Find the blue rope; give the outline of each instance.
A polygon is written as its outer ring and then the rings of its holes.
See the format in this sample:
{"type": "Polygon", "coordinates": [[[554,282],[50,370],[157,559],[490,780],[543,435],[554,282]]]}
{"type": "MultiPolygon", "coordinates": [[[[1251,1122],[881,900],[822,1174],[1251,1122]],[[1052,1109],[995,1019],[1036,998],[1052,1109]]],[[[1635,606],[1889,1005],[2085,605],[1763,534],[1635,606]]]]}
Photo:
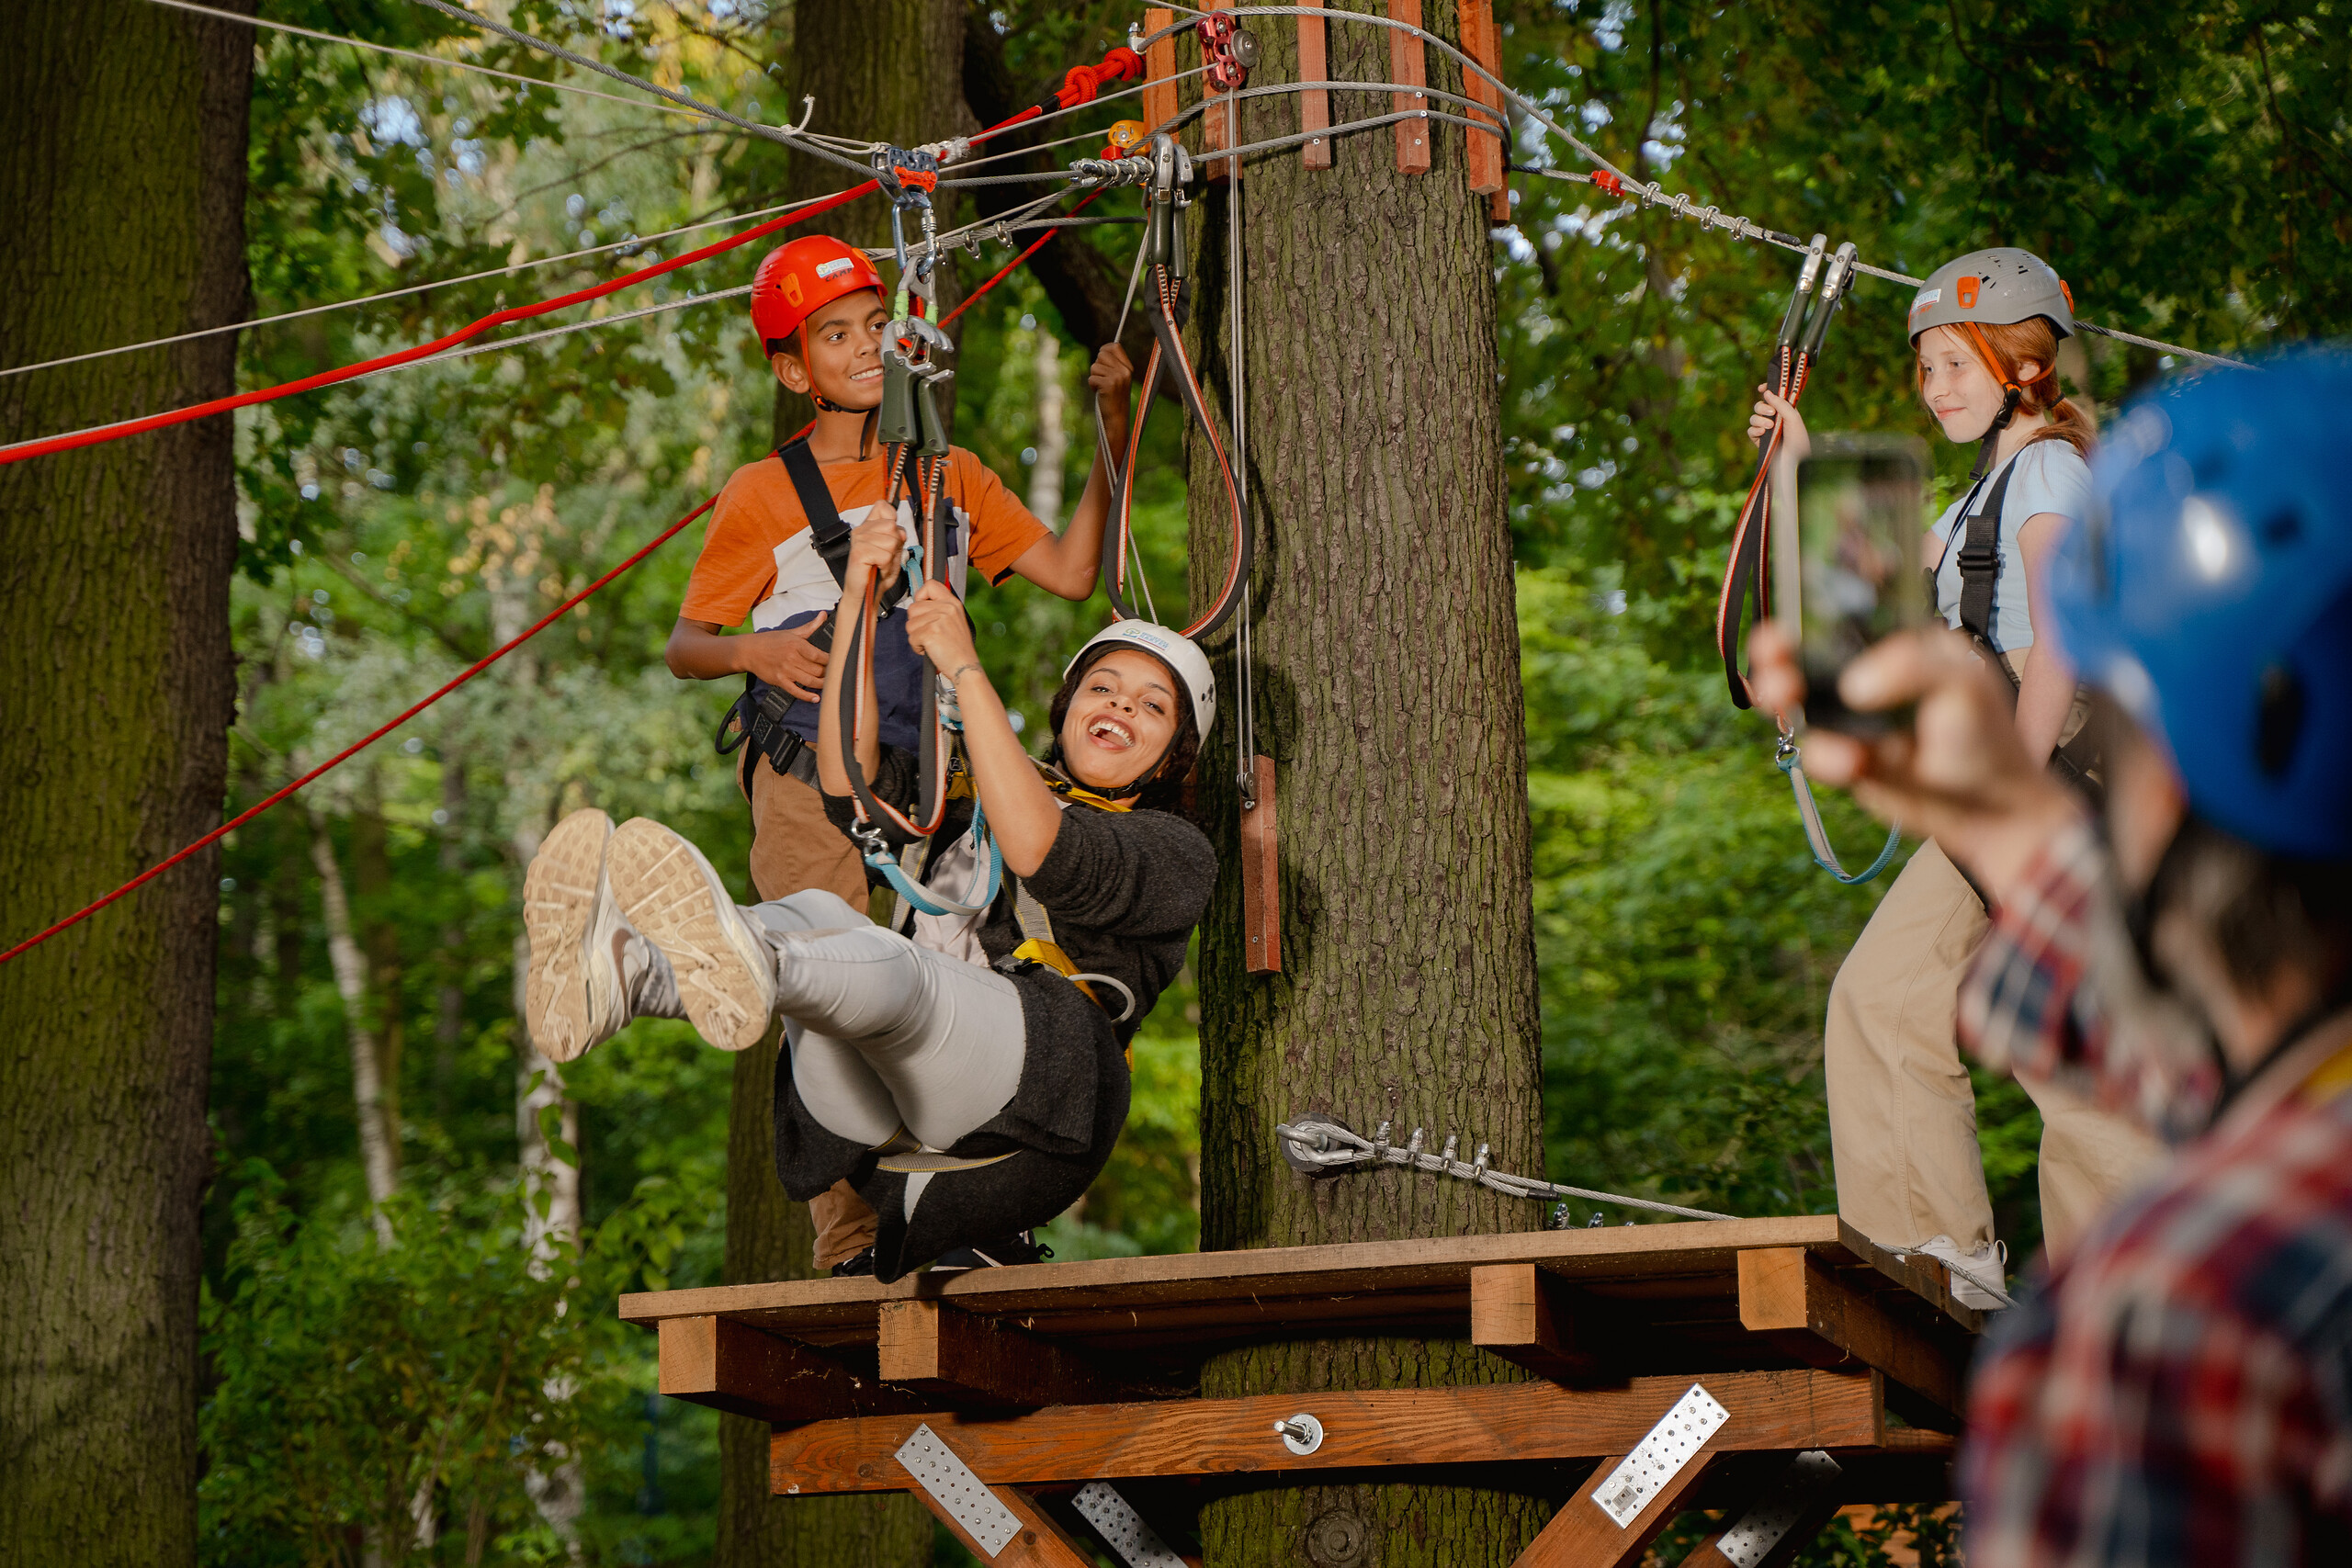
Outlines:
{"type": "MultiPolygon", "coordinates": [[[[1873,862],[1860,873],[1846,873],[1832,858],[1826,858],[1809,842],[1808,847],[1817,865],[1845,886],[1858,886],[1872,880],[1889,864],[1899,844],[1901,832],[1900,824],[1892,826],[1884,844],[1873,862]]],[[[1810,781],[1799,781],[1793,775],[1799,761],[1798,753],[1792,749],[1783,749],[1775,758],[1776,766],[1785,774],[1792,775],[1792,784],[1801,783],[1810,795],[1810,781]]]]}
{"type": "Polygon", "coordinates": [[[886,849],[867,852],[864,858],[868,865],[882,874],[896,894],[918,911],[932,916],[971,914],[986,909],[995,902],[1001,886],[1004,863],[1001,849],[986,827],[984,809],[976,798],[969,835],[978,846],[984,847],[989,868],[984,895],[975,903],[968,905],[941,901],[910,877],[892,852],[886,849]]]}

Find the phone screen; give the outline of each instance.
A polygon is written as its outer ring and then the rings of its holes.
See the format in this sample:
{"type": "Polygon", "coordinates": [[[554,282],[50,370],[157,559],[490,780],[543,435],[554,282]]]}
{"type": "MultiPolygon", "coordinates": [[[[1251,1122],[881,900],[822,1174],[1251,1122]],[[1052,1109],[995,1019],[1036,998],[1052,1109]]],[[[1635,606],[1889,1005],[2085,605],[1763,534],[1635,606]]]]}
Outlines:
{"type": "Polygon", "coordinates": [[[1852,712],[1837,698],[1837,678],[1848,663],[1874,643],[1895,632],[1924,624],[1929,615],[1920,550],[1926,526],[1926,450],[1916,437],[1872,434],[1830,434],[1815,437],[1811,454],[1796,466],[1793,505],[1776,523],[1776,530],[1792,530],[1793,537],[1775,540],[1781,576],[1781,618],[1798,626],[1801,662],[1808,687],[1804,716],[1808,724],[1860,734],[1883,734],[1906,721],[1899,714],[1852,712]]]}

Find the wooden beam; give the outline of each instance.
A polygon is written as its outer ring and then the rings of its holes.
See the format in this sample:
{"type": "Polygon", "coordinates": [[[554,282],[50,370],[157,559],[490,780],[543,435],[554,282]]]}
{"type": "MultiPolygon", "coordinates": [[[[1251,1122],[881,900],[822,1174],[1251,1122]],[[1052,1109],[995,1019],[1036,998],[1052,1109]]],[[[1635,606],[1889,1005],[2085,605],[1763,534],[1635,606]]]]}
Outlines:
{"type": "MultiPolygon", "coordinates": [[[[1146,85],[1142,96],[1142,118],[1148,131],[1168,130],[1179,110],[1173,34],[1151,44],[1146,52],[1146,85]]],[[[1147,34],[1157,33],[1173,24],[1175,17],[1172,9],[1154,7],[1144,10],[1143,26],[1147,34]]]]}
{"type": "MultiPolygon", "coordinates": [[[[906,1483],[889,1458],[924,1419],[990,1484],[1039,1485],[1104,1478],[1204,1475],[1589,1458],[1630,1451],[1691,1384],[1687,1377],[1635,1379],[1621,1389],[1570,1390],[1547,1382],[1296,1394],[1051,1408],[1017,1416],[899,1415],[819,1422],[778,1432],[771,1445],[772,1483],[778,1493],[820,1494],[891,1490],[906,1483]],[[1327,1435],[1312,1455],[1293,1455],[1272,1428],[1301,1410],[1317,1416],[1327,1435]]],[[[1875,1374],[1849,1375],[1808,1370],[1708,1374],[1704,1387],[1731,1415],[1708,1446],[1717,1452],[1876,1447],[1884,1437],[1882,1393],[1875,1374]]]]}
{"type": "Polygon", "coordinates": [[[1825,1529],[1840,1508],[1842,1472],[1823,1455],[1796,1455],[1746,1510],[1726,1512],[1723,1529],[1709,1535],[1682,1560],[1682,1568],[1783,1568],[1825,1529]]]}
{"type": "Polygon", "coordinates": [[[884,1382],[955,1404],[1018,1408],[1179,1397],[1185,1392],[1111,1374],[1085,1352],[1029,1335],[1010,1322],[986,1319],[937,1301],[887,1302],[881,1308],[877,1342],[879,1376],[884,1382]]]}
{"type": "Polygon", "coordinates": [[[778,1424],[906,1412],[922,1408],[922,1403],[889,1390],[823,1353],[722,1317],[665,1319],[659,1326],[657,1389],[672,1397],[778,1424]]]}
{"type": "Polygon", "coordinates": [[[1260,754],[1251,760],[1255,806],[1242,812],[1240,828],[1245,942],[1245,971],[1253,975],[1282,972],[1278,844],[1274,761],[1260,754]]]}
{"type": "MultiPolygon", "coordinates": [[[[1213,153],[1238,144],[1238,105],[1219,102],[1227,96],[1221,90],[1211,85],[1205,74],[1200,79],[1204,107],[1201,118],[1204,179],[1210,182],[1221,181],[1239,175],[1238,160],[1214,158],[1213,153]]],[[[1204,10],[1227,9],[1236,0],[1200,0],[1204,10]]]]}
{"type": "Polygon", "coordinates": [[[1743,1250],[1737,1260],[1740,1324],[1790,1355],[1816,1367],[1837,1367],[1857,1362],[1877,1368],[1942,1411],[1957,1417],[1962,1411],[1962,1370],[1924,1334],[1900,1323],[1874,1303],[1841,1284],[1803,1247],[1743,1250]]]}
{"type": "MultiPolygon", "coordinates": [[[[1332,141],[1327,133],[1330,125],[1329,91],[1317,88],[1298,93],[1301,134],[1310,138],[1302,146],[1302,166],[1307,169],[1327,169],[1332,166],[1332,141]]],[[[1318,16],[1298,17],[1297,80],[1304,82],[1329,80],[1325,21],[1318,16]]],[[[1320,8],[1324,0],[1299,0],[1302,6],[1320,8]]]]}
{"type": "Polygon", "coordinates": [[[1592,1382],[1603,1375],[1603,1362],[1588,1343],[1567,1285],[1534,1264],[1498,1264],[1476,1268],[1471,1270],[1471,1337],[1473,1343],[1556,1382],[1592,1382]]]}
{"type": "Polygon", "coordinates": [[[1678,1472],[1634,1520],[1622,1527],[1598,1506],[1590,1493],[1623,1462],[1623,1454],[1604,1457],[1559,1508],[1546,1527],[1515,1561],[1512,1568],[1612,1568],[1642,1562],[1647,1548],[1721,1457],[1712,1441],[1678,1472]]]}
{"type": "MultiPolygon", "coordinates": [[[[1461,43],[1464,52],[1486,71],[1500,75],[1499,34],[1492,0],[1459,0],[1461,43]]],[[[1506,192],[1504,139],[1499,133],[1466,131],[1465,158],[1469,187],[1473,193],[1489,197],[1506,192]]],[[[1473,72],[1464,71],[1464,94],[1494,117],[1498,125],[1508,123],[1501,93],[1495,84],[1473,72]]]]}
{"type": "Polygon", "coordinates": [[[995,1568],[1095,1568],[1096,1557],[1074,1540],[1030,1496],[1018,1489],[1001,1487],[991,1489],[1021,1522],[1021,1530],[992,1558],[950,1513],[921,1486],[910,1489],[976,1559],[995,1568]]]}
{"type": "MultiPolygon", "coordinates": [[[[1394,111],[1401,113],[1428,108],[1425,44],[1400,28],[1385,28],[1391,42],[1391,81],[1401,87],[1394,96],[1394,111]]],[[[1409,175],[1428,173],[1431,165],[1431,122],[1419,118],[1398,121],[1396,127],[1397,169],[1409,175]]],[[[1423,26],[1421,0],[1390,0],[1389,13],[1392,19],[1416,28],[1423,26]]]]}

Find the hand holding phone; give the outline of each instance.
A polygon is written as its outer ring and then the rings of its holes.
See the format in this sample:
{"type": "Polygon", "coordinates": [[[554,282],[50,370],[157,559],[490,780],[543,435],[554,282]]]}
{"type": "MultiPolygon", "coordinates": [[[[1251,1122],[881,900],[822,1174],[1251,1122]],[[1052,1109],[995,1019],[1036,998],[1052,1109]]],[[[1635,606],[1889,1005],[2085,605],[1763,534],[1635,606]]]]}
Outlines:
{"type": "Polygon", "coordinates": [[[1908,725],[1908,709],[1864,712],[1848,708],[1838,695],[1838,678],[1853,660],[1887,636],[1924,624],[1930,613],[1917,552],[1926,524],[1926,450],[1917,437],[1866,433],[1821,434],[1794,470],[1793,496],[1784,491],[1775,513],[1773,543],[1777,618],[1797,633],[1799,662],[1806,683],[1804,714],[1806,724],[1858,736],[1882,736],[1908,725]]]}

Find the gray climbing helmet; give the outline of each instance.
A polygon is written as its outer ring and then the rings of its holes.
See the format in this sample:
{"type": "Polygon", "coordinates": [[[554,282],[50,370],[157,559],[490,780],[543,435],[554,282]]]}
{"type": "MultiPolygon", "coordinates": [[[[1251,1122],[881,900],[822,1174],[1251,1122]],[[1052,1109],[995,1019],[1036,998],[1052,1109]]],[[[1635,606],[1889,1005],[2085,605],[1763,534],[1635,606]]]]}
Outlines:
{"type": "Polygon", "coordinates": [[[2014,324],[2039,316],[2047,318],[2062,340],[2075,333],[2071,291],[2050,265],[2028,251],[2009,246],[1970,252],[1939,267],[1920,287],[1909,310],[1908,333],[1914,345],[1925,331],[1937,326],[2014,324]]]}

